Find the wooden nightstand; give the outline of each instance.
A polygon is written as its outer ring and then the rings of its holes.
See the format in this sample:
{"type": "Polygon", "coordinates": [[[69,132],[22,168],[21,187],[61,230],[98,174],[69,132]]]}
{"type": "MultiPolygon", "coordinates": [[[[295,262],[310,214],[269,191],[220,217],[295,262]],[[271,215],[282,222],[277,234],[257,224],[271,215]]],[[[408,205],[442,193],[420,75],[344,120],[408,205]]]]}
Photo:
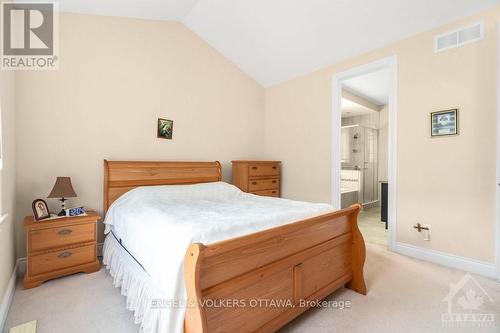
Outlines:
{"type": "Polygon", "coordinates": [[[98,271],[100,267],[96,251],[97,222],[102,218],[94,211],[87,210],[87,216],[67,217],[35,222],[33,216],[26,216],[23,226],[27,235],[27,258],[26,271],[23,284],[25,289],[36,287],[48,280],[55,278],[80,272],[90,273],[98,271]]]}
{"type": "Polygon", "coordinates": [[[281,161],[239,161],[232,161],[232,183],[243,191],[259,195],[276,197],[280,197],[280,176],[281,172],[280,167],[281,161]]]}

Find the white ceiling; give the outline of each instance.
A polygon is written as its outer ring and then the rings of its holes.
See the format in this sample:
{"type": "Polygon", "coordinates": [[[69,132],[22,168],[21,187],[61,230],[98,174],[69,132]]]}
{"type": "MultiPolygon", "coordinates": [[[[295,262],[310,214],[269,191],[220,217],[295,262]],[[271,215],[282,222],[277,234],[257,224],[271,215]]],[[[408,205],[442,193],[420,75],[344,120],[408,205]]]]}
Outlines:
{"type": "MultiPolygon", "coordinates": [[[[179,21],[189,13],[198,0],[59,0],[58,5],[60,10],[66,12],[80,13],[113,16],[133,17],[146,19],[179,21]]],[[[40,2],[46,2],[46,0],[33,0],[40,2]]]]}
{"type": "Polygon", "coordinates": [[[306,0],[200,0],[183,20],[186,25],[264,86],[269,86],[386,45],[406,37],[438,26],[457,18],[500,2],[496,0],[306,0]]]}
{"type": "Polygon", "coordinates": [[[344,118],[364,115],[369,114],[374,114],[378,113],[378,112],[345,98],[342,98],[341,102],[342,104],[341,116],[344,118]]]}
{"type": "Polygon", "coordinates": [[[391,76],[389,70],[382,70],[358,76],[342,81],[342,87],[348,91],[373,103],[381,106],[388,104],[389,92],[391,80],[391,76]]]}
{"type": "Polygon", "coordinates": [[[296,0],[63,0],[58,2],[62,11],[181,21],[249,75],[266,87],[386,45],[419,32],[431,29],[458,18],[500,3],[499,0],[296,0]]]}

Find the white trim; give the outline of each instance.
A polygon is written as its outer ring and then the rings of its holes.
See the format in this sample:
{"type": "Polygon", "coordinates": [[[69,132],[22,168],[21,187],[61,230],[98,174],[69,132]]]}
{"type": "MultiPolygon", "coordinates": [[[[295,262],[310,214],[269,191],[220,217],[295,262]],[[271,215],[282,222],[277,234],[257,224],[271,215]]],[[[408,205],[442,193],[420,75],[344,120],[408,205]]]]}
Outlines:
{"type": "Polygon", "coordinates": [[[24,276],[24,275],[26,268],[26,257],[22,257],[17,260],[17,268],[18,276],[24,276]]]}
{"type": "Polygon", "coordinates": [[[484,21],[480,21],[466,26],[461,27],[457,29],[440,34],[434,37],[434,52],[437,53],[443,52],[451,49],[456,48],[475,42],[480,41],[484,39],[484,21]],[[471,28],[478,25],[479,25],[480,31],[480,37],[472,39],[465,42],[459,42],[458,37],[458,33],[463,30],[471,28]],[[441,49],[438,49],[438,42],[439,38],[450,35],[455,33],[457,34],[457,43],[441,49]]]}
{"type": "Polygon", "coordinates": [[[496,255],[497,277],[500,282],[500,91],[499,93],[500,85],[500,22],[498,22],[497,35],[497,77],[497,132],[496,169],[496,232],[495,243],[496,255]]]}
{"type": "Polygon", "coordinates": [[[9,215],[8,214],[4,214],[0,216],[0,225],[7,219],[9,215]]]}
{"type": "Polygon", "coordinates": [[[3,332],[9,310],[12,303],[13,298],[15,289],[17,276],[18,274],[19,260],[17,260],[10,278],[9,283],[6,289],[1,303],[0,304],[0,332],[3,332]]]}
{"type": "Polygon", "coordinates": [[[388,152],[388,179],[389,185],[388,192],[388,205],[389,209],[388,214],[388,241],[389,249],[393,251],[396,241],[396,208],[397,188],[396,184],[397,180],[397,116],[398,74],[398,57],[395,55],[380,60],[345,71],[335,75],[332,79],[332,99],[331,148],[331,202],[334,207],[338,209],[341,207],[340,202],[341,195],[340,191],[341,149],[341,96],[342,94],[341,81],[353,77],[383,69],[389,69],[392,74],[392,81],[389,94],[389,106],[388,113],[389,117],[388,152]]]}
{"type": "Polygon", "coordinates": [[[462,270],[473,273],[492,278],[497,278],[497,269],[495,263],[486,262],[442,252],[430,249],[427,249],[404,243],[396,242],[394,249],[394,251],[400,254],[405,255],[437,264],[462,270]]]}
{"type": "Polygon", "coordinates": [[[397,200],[397,119],[398,97],[398,59],[396,56],[390,59],[388,66],[392,69],[392,83],[390,86],[388,116],[388,235],[388,242],[390,251],[394,249],[396,242],[397,200]]]}
{"type": "Polygon", "coordinates": [[[341,83],[342,77],[337,75],[333,77],[332,86],[332,108],[331,131],[331,204],[336,210],[341,208],[341,154],[341,143],[342,139],[341,134],[341,97],[342,93],[341,83]]]}

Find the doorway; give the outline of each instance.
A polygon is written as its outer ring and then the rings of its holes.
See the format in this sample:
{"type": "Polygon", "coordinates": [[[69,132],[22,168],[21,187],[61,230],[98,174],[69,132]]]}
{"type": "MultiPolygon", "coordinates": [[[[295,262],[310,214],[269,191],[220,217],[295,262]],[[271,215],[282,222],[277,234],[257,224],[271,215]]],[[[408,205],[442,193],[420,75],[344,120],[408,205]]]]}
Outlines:
{"type": "Polygon", "coordinates": [[[337,74],[333,79],[332,128],[332,204],[337,208],[343,208],[355,203],[360,203],[363,207],[358,219],[358,224],[366,242],[375,243],[393,249],[395,245],[396,233],[396,129],[397,85],[397,57],[394,56],[337,74]]]}

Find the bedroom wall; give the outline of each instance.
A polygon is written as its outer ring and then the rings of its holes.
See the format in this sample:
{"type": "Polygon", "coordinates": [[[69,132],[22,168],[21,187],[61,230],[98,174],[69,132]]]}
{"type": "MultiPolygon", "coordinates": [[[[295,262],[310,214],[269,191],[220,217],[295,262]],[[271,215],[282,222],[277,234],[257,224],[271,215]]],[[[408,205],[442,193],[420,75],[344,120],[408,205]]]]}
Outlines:
{"type": "Polygon", "coordinates": [[[332,78],[334,74],[392,55],[399,56],[399,87],[397,124],[398,174],[397,203],[397,241],[488,262],[495,262],[495,216],[496,114],[497,22],[500,18],[500,5],[491,9],[431,31],[422,33],[397,43],[266,89],[266,129],[265,148],[267,157],[283,161],[282,194],[288,198],[313,201],[330,202],[331,179],[330,175],[332,78]],[[433,53],[433,36],[481,20],[485,22],[485,40],[438,54],[433,53]],[[431,139],[429,135],[429,112],[453,107],[460,108],[460,136],[431,139]],[[411,226],[418,222],[431,224],[433,238],[427,243],[411,226]]]}
{"type": "MultiPolygon", "coordinates": [[[[6,218],[0,221],[0,307],[15,265],[14,228],[15,223],[14,219],[15,191],[16,158],[15,139],[14,131],[15,125],[15,96],[14,89],[15,81],[14,72],[0,71],[0,98],[1,128],[2,162],[3,166],[0,172],[0,216],[7,214],[6,218]]],[[[0,317],[0,327],[3,324],[0,317]]]]}
{"type": "MultiPolygon", "coordinates": [[[[60,17],[60,69],[55,71],[17,72],[18,115],[17,119],[18,151],[18,224],[24,215],[31,214],[31,202],[36,198],[46,198],[57,176],[71,176],[78,198],[70,201],[69,205],[83,205],[101,210],[102,205],[103,159],[120,160],[220,160],[223,164],[224,180],[230,180],[230,159],[262,158],[264,129],[264,89],[180,23],[63,13],[60,17]],[[156,125],[158,116],[174,120],[173,140],[156,139],[156,125]]],[[[24,256],[25,239],[21,228],[17,228],[17,256],[24,256]]],[[[57,211],[59,207],[56,199],[46,199],[51,209],[57,211]]]]}

